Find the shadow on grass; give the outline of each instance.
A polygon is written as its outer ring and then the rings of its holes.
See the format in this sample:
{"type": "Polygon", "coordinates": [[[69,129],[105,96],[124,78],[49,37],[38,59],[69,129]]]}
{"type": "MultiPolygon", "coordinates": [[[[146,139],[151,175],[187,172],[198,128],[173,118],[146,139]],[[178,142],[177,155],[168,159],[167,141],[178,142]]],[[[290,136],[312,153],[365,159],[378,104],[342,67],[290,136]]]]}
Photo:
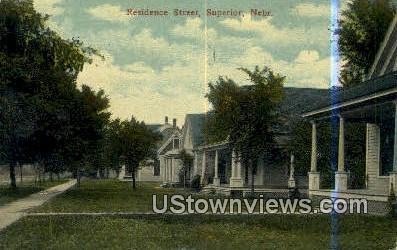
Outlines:
{"type": "Polygon", "coordinates": [[[42,191],[51,187],[65,183],[67,180],[59,180],[55,181],[48,181],[33,183],[35,182],[27,182],[19,184],[16,189],[12,189],[7,185],[0,185],[0,206],[2,206],[8,203],[19,199],[24,198],[32,194],[42,191]]]}

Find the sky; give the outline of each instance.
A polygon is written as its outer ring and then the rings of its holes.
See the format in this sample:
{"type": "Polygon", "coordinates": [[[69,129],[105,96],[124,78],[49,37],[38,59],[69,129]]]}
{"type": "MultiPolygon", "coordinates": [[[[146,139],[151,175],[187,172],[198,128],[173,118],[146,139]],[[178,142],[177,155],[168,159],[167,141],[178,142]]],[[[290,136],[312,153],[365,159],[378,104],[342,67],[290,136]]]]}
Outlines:
{"type": "Polygon", "coordinates": [[[34,0],[35,9],[41,13],[50,15],[48,25],[65,39],[78,38],[86,45],[98,49],[105,58],[93,57],[93,64],[86,64],[78,79],[78,83],[88,85],[97,90],[104,89],[110,99],[110,110],[115,118],[129,119],[132,115],[148,123],[162,123],[165,116],[177,119],[179,125],[183,125],[185,114],[206,112],[209,108],[205,95],[208,89],[208,82],[215,82],[219,76],[226,76],[241,85],[249,84],[246,75],[237,68],[244,67],[252,70],[256,65],[269,67],[274,71],[286,76],[286,87],[299,87],[328,88],[330,83],[330,0],[246,0],[149,0],[34,0]],[[166,9],[171,11],[176,8],[199,10],[201,17],[132,17],[126,15],[128,8],[166,9]],[[246,11],[243,17],[206,17],[205,12],[207,8],[224,10],[233,9],[246,11]],[[270,17],[252,17],[248,11],[253,8],[264,9],[273,13],[270,17]]]}

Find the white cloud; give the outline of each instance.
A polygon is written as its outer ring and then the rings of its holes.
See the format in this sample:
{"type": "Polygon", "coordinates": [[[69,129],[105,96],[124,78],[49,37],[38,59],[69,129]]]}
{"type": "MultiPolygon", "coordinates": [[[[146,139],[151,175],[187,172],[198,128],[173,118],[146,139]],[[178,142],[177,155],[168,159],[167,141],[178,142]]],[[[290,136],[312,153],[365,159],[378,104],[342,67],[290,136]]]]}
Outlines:
{"type": "Polygon", "coordinates": [[[33,3],[35,9],[39,12],[44,14],[53,15],[59,15],[63,13],[64,11],[64,9],[62,7],[58,6],[61,1],[62,3],[62,0],[34,0],[33,3]]]}
{"type": "Polygon", "coordinates": [[[103,4],[104,5],[99,5],[88,9],[86,12],[95,17],[99,19],[108,21],[113,22],[123,22],[128,21],[129,17],[126,13],[126,11],[123,11],[119,5],[103,4]]]}
{"type": "Polygon", "coordinates": [[[204,53],[198,53],[187,63],[176,63],[163,67],[160,71],[155,70],[144,62],[139,61],[123,66],[116,65],[111,55],[105,52],[105,60],[95,57],[92,64],[85,66],[77,81],[81,84],[87,84],[96,89],[104,89],[111,99],[111,111],[115,117],[128,118],[132,115],[149,123],[159,122],[159,117],[166,115],[177,118],[180,125],[186,113],[205,112],[208,108],[208,104],[204,96],[207,90],[207,82],[216,80],[219,75],[230,77],[240,84],[248,83],[246,74],[236,69],[242,66],[251,69],[262,62],[270,67],[275,71],[287,76],[287,86],[300,87],[327,87],[329,75],[329,58],[320,58],[317,51],[304,50],[299,52],[294,60],[290,62],[275,59],[271,54],[259,47],[252,46],[242,54],[236,54],[226,62],[220,62],[204,67],[204,53]]]}
{"type": "Polygon", "coordinates": [[[318,61],[320,56],[319,55],[318,51],[308,50],[302,50],[298,55],[295,60],[296,63],[310,63],[318,61]]]}
{"type": "Polygon", "coordinates": [[[317,5],[310,3],[301,3],[296,6],[292,11],[294,13],[298,14],[299,16],[310,17],[324,17],[328,18],[330,14],[330,4],[323,4],[317,5]]]}
{"type": "Polygon", "coordinates": [[[217,33],[215,29],[207,27],[206,31],[201,18],[187,18],[185,24],[182,25],[178,24],[171,30],[171,34],[178,36],[197,39],[201,40],[207,37],[208,40],[215,40],[217,37],[217,33]]]}
{"type": "Polygon", "coordinates": [[[261,66],[265,65],[269,67],[274,71],[286,76],[286,85],[296,87],[305,87],[326,88],[329,83],[330,58],[326,58],[320,59],[318,51],[306,51],[306,50],[299,52],[295,60],[290,62],[283,60],[277,60],[268,52],[259,47],[254,46],[246,50],[246,52],[231,59],[228,63],[215,65],[209,69],[210,73],[209,79],[216,80],[218,75],[222,75],[227,76],[239,83],[248,84],[247,76],[236,68],[243,67],[252,69],[257,65],[261,66]]]}
{"type": "Polygon", "coordinates": [[[253,32],[258,34],[264,42],[272,44],[283,44],[300,43],[304,43],[307,39],[307,35],[305,35],[305,30],[300,28],[290,28],[286,27],[280,28],[273,25],[271,21],[273,17],[270,17],[258,20],[254,19],[249,15],[245,15],[245,16],[239,19],[233,18],[226,19],[219,22],[226,27],[236,31],[249,32],[253,32]]]}
{"type": "Polygon", "coordinates": [[[115,65],[111,55],[105,53],[105,60],[95,57],[93,63],[85,66],[83,72],[79,74],[78,81],[81,84],[86,84],[96,89],[103,89],[109,96],[111,100],[111,106],[110,110],[115,117],[128,118],[133,115],[140,119],[150,123],[159,122],[158,118],[167,115],[177,118],[180,125],[182,122],[186,113],[204,112],[206,107],[206,101],[204,97],[203,71],[199,61],[193,59],[190,65],[173,64],[160,71],[156,71],[143,62],[138,62],[122,67],[115,65]]]}

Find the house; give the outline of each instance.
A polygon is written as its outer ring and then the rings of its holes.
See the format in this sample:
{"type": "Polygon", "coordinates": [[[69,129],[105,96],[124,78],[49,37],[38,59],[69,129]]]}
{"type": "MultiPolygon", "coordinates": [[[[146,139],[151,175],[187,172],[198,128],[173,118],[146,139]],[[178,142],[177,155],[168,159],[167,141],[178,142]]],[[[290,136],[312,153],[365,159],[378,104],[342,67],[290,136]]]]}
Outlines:
{"type": "MultiPolygon", "coordinates": [[[[258,163],[257,171],[254,175],[254,184],[256,192],[272,192],[275,190],[282,192],[288,192],[288,186],[290,162],[290,157],[287,148],[293,126],[300,118],[301,111],[307,109],[307,103],[317,103],[320,98],[328,91],[324,89],[298,88],[285,87],[284,92],[285,96],[279,107],[278,112],[280,113],[281,123],[274,126],[273,129],[276,135],[276,143],[275,147],[279,148],[281,153],[280,160],[276,161],[262,156],[258,163]]],[[[194,157],[194,169],[193,174],[197,174],[201,176],[201,183],[205,188],[212,189],[219,193],[230,194],[234,192],[240,192],[245,193],[250,192],[252,178],[251,173],[239,159],[236,153],[230,146],[227,139],[226,140],[211,144],[203,144],[198,146],[193,149],[194,157]]],[[[297,185],[302,188],[307,187],[307,181],[305,176],[297,176],[297,185]]]]}
{"type": "MultiPolygon", "coordinates": [[[[171,138],[160,149],[158,153],[160,156],[160,168],[163,175],[163,183],[174,184],[182,182],[180,172],[183,164],[180,158],[180,154],[183,150],[193,158],[193,162],[191,168],[187,170],[187,176],[188,180],[200,177],[201,185],[205,188],[214,189],[218,192],[228,194],[234,191],[240,191],[247,192],[250,190],[251,180],[250,171],[246,171],[244,164],[238,161],[226,138],[222,141],[210,144],[205,143],[204,132],[204,126],[206,114],[186,114],[185,121],[181,133],[175,132],[171,138]]],[[[300,120],[300,112],[306,108],[306,103],[316,103],[320,98],[328,93],[326,89],[294,88],[285,88],[285,97],[279,108],[282,122],[273,128],[277,134],[277,145],[282,151],[286,151],[288,141],[294,122],[300,120]]],[[[258,191],[273,189],[287,189],[290,163],[289,156],[285,156],[280,162],[274,162],[270,159],[263,158],[258,164],[258,170],[254,177],[254,184],[258,191]]],[[[298,177],[297,183],[302,187],[307,186],[307,181],[305,177],[298,177]]]]}
{"type": "Polygon", "coordinates": [[[301,115],[312,123],[312,139],[311,168],[309,174],[309,195],[314,196],[328,196],[344,198],[354,197],[367,199],[376,202],[386,202],[391,191],[397,192],[397,15],[393,21],[377,54],[366,80],[357,86],[349,88],[333,91],[327,100],[301,115]],[[349,174],[346,170],[345,153],[345,140],[349,135],[345,133],[345,127],[348,122],[362,123],[366,125],[365,166],[365,187],[361,189],[349,189],[349,174]],[[321,174],[318,170],[317,159],[319,153],[317,145],[322,142],[318,141],[317,126],[322,119],[329,119],[335,122],[337,134],[337,169],[335,173],[335,188],[331,190],[321,188],[321,174]]]}
{"type": "MultiPolygon", "coordinates": [[[[137,172],[137,181],[142,181],[161,182],[163,179],[161,167],[161,161],[162,157],[158,154],[156,159],[149,159],[144,161],[140,163],[140,166],[137,172]]],[[[169,122],[168,116],[165,116],[164,124],[147,124],[148,128],[155,132],[160,133],[162,138],[158,145],[158,151],[162,149],[163,145],[167,143],[170,139],[174,137],[175,134],[180,133],[180,129],[176,125],[177,120],[173,118],[173,122],[171,125],[169,122]]],[[[131,173],[126,172],[122,179],[131,179],[131,173]]]]}
{"type": "MultiPolygon", "coordinates": [[[[181,131],[175,131],[163,145],[159,148],[158,153],[160,161],[160,167],[162,174],[163,172],[162,179],[164,184],[169,184],[173,185],[182,182],[180,171],[183,165],[180,155],[183,149],[189,155],[193,156],[193,150],[198,146],[203,144],[204,140],[204,135],[203,131],[204,127],[205,114],[187,114],[181,131]]],[[[194,175],[190,168],[185,178],[188,183],[194,175]]]]}

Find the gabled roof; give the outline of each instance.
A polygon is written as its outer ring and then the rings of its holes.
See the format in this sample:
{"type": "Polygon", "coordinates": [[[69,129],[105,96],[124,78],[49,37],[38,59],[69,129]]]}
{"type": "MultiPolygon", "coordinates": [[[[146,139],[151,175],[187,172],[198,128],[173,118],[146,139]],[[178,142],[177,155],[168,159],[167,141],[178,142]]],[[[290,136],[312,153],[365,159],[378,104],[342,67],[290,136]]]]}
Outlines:
{"type": "Polygon", "coordinates": [[[162,130],[160,130],[160,134],[162,135],[162,139],[160,143],[160,146],[164,144],[176,131],[179,132],[181,131],[177,128],[173,128],[172,126],[167,128],[166,128],[162,130]]]}
{"type": "Polygon", "coordinates": [[[180,133],[179,129],[175,129],[177,130],[173,130],[171,134],[165,140],[163,137],[162,143],[160,145],[159,149],[157,151],[158,154],[161,154],[164,149],[166,149],[169,144],[172,143],[172,139],[176,137],[179,138],[181,137],[181,131],[180,133]]]}
{"type": "Polygon", "coordinates": [[[397,14],[396,14],[385,36],[384,40],[381,45],[378,51],[373,64],[370,70],[368,75],[368,79],[376,78],[397,70],[397,14]]]}
{"type": "Polygon", "coordinates": [[[192,146],[195,147],[203,144],[204,142],[204,126],[206,114],[204,113],[200,113],[202,114],[187,114],[185,118],[185,122],[183,130],[183,137],[185,141],[186,139],[187,130],[190,130],[190,134],[192,143],[192,146]]]}

